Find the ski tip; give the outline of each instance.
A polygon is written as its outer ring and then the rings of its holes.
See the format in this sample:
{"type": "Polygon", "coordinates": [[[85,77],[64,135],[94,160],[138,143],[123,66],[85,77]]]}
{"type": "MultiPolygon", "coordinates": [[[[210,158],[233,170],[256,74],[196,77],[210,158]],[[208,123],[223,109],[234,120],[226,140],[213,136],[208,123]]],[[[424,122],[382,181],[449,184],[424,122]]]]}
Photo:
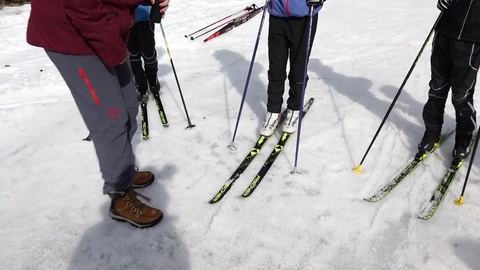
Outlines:
{"type": "Polygon", "coordinates": [[[206,201],[205,204],[209,205],[213,205],[219,202],[219,200],[211,199],[210,201],[206,201]]]}
{"type": "Polygon", "coordinates": [[[190,40],[194,41],[192,40],[196,39],[194,37],[190,37],[190,40]]]}
{"type": "Polygon", "coordinates": [[[249,197],[253,192],[254,190],[255,192],[256,185],[253,189],[252,191],[251,187],[248,187],[243,193],[238,196],[240,198],[244,198],[242,199],[249,197]]]}
{"type": "Polygon", "coordinates": [[[209,201],[208,200],[208,204],[212,204],[210,205],[215,204],[221,199],[215,200],[215,198],[214,198],[212,199],[209,201]]]}
{"type": "Polygon", "coordinates": [[[432,209],[432,208],[427,206],[421,213],[418,217],[419,219],[426,220],[430,219],[435,213],[436,211],[436,209],[432,209]]]}
{"type": "Polygon", "coordinates": [[[377,197],[373,196],[369,198],[364,198],[363,200],[367,201],[368,202],[378,202],[379,200],[377,197]]]}
{"type": "Polygon", "coordinates": [[[224,197],[225,193],[220,192],[216,194],[209,202],[209,204],[213,204],[217,203],[224,197]]]}
{"type": "Polygon", "coordinates": [[[307,105],[311,106],[313,104],[314,100],[313,96],[312,98],[311,98],[306,102],[306,106],[307,105]]]}
{"type": "Polygon", "coordinates": [[[418,215],[418,218],[423,220],[427,220],[431,218],[432,217],[427,215],[425,216],[420,215],[419,217],[418,215]]]}

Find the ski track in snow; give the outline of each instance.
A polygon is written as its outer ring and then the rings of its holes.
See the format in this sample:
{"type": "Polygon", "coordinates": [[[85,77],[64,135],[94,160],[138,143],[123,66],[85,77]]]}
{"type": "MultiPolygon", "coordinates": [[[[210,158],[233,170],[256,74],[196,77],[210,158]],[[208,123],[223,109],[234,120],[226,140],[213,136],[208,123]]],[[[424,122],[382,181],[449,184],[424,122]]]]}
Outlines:
{"type": "MultiPolygon", "coordinates": [[[[226,148],[232,138],[261,15],[226,34],[206,43],[200,39],[192,42],[183,36],[253,3],[242,0],[187,2],[173,0],[163,23],[190,117],[196,128],[185,130],[187,122],[160,28],[156,28],[161,96],[170,124],[170,128],[162,128],[154,102],[149,103],[150,139],[143,142],[138,131],[134,143],[139,166],[157,174],[156,183],[140,192],[151,198],[150,204],[164,210],[165,218],[157,227],[141,230],[111,220],[108,216],[109,199],[101,194],[102,181],[92,143],[81,141],[88,133],[63,80],[43,50],[26,44],[25,35],[30,5],[0,9],[0,141],[0,168],[4,175],[0,179],[0,269],[350,269],[480,269],[480,161],[476,160],[471,173],[463,207],[452,204],[460,194],[468,164],[464,165],[434,217],[427,222],[417,218],[441,180],[451,160],[453,136],[381,202],[371,203],[362,200],[376,192],[409,162],[423,133],[422,107],[427,98],[430,48],[426,49],[365,161],[360,176],[352,172],[362,157],[438,14],[434,2],[328,1],[320,13],[317,33],[309,66],[309,83],[305,99],[314,97],[315,101],[302,126],[298,165],[300,174],[291,175],[295,160],[296,136],[292,138],[253,195],[246,199],[238,198],[259,170],[280,135],[276,134],[222,200],[214,205],[207,204],[255,143],[265,113],[268,61],[267,43],[268,17],[265,23],[235,142],[238,151],[226,148]]],[[[453,107],[448,101],[444,129],[455,127],[453,107]]]]}

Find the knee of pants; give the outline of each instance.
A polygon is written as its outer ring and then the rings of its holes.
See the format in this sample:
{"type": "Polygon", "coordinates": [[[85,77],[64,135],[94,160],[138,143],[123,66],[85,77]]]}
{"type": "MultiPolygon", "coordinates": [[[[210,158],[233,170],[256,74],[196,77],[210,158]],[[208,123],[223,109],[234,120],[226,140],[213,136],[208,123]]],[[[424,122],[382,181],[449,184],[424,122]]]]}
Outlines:
{"type": "Polygon", "coordinates": [[[287,76],[286,77],[286,72],[279,73],[273,72],[270,69],[268,72],[268,77],[269,81],[277,81],[281,82],[282,81],[284,82],[286,80],[287,76]]]}
{"type": "Polygon", "coordinates": [[[291,90],[300,91],[302,91],[303,87],[303,82],[295,82],[289,81],[289,85],[291,90]]]}
{"type": "Polygon", "coordinates": [[[449,83],[445,83],[441,85],[431,81],[429,84],[430,87],[429,92],[429,97],[439,99],[446,99],[448,95],[450,89],[450,85],[449,83]]]}
{"type": "MultiPolygon", "coordinates": [[[[294,77],[289,75],[289,84],[292,85],[303,85],[303,78],[304,77],[300,78],[295,79],[294,77]]],[[[308,83],[309,78],[307,74],[307,77],[305,79],[305,83],[308,83]]]]}
{"type": "Polygon", "coordinates": [[[446,79],[442,79],[441,81],[435,80],[431,80],[429,83],[430,88],[434,90],[439,90],[446,89],[450,88],[450,84],[448,80],[446,79]]]}
{"type": "Polygon", "coordinates": [[[135,52],[129,52],[130,55],[129,56],[130,61],[141,61],[141,56],[139,51],[135,52]]]}
{"type": "MultiPolygon", "coordinates": [[[[304,74],[298,74],[291,72],[290,72],[288,76],[289,81],[292,82],[296,83],[303,84],[304,76],[304,74]]],[[[306,82],[308,82],[309,78],[308,74],[305,79],[306,82]]]]}
{"type": "Polygon", "coordinates": [[[142,51],[142,57],[145,63],[148,64],[156,64],[157,62],[157,54],[155,50],[153,53],[153,55],[145,55],[142,51]]]}

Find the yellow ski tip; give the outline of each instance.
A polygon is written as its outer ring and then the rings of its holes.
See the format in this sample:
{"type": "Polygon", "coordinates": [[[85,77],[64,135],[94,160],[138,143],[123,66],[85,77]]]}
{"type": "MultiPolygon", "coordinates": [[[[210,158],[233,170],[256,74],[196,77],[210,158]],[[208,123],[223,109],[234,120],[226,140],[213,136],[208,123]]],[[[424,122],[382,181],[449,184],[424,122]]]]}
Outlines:
{"type": "Polygon", "coordinates": [[[359,174],[360,174],[364,173],[359,169],[361,169],[361,165],[362,164],[358,165],[358,167],[353,169],[353,171],[359,174]]]}
{"type": "Polygon", "coordinates": [[[458,205],[462,205],[463,203],[463,196],[460,196],[460,199],[458,201],[454,201],[455,204],[458,205]]]}

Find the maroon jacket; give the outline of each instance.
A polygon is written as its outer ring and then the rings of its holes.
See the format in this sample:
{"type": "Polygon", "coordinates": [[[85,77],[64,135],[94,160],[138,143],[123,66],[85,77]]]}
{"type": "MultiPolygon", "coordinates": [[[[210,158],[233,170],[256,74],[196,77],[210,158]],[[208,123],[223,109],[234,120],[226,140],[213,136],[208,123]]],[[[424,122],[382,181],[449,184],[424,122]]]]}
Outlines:
{"type": "Polygon", "coordinates": [[[33,0],[31,4],[31,11],[27,31],[27,42],[34,46],[42,47],[46,49],[67,54],[80,55],[98,55],[105,65],[112,67],[122,63],[125,59],[127,51],[126,44],[130,30],[135,20],[135,10],[139,4],[151,5],[150,1],[146,0],[33,0]]]}

